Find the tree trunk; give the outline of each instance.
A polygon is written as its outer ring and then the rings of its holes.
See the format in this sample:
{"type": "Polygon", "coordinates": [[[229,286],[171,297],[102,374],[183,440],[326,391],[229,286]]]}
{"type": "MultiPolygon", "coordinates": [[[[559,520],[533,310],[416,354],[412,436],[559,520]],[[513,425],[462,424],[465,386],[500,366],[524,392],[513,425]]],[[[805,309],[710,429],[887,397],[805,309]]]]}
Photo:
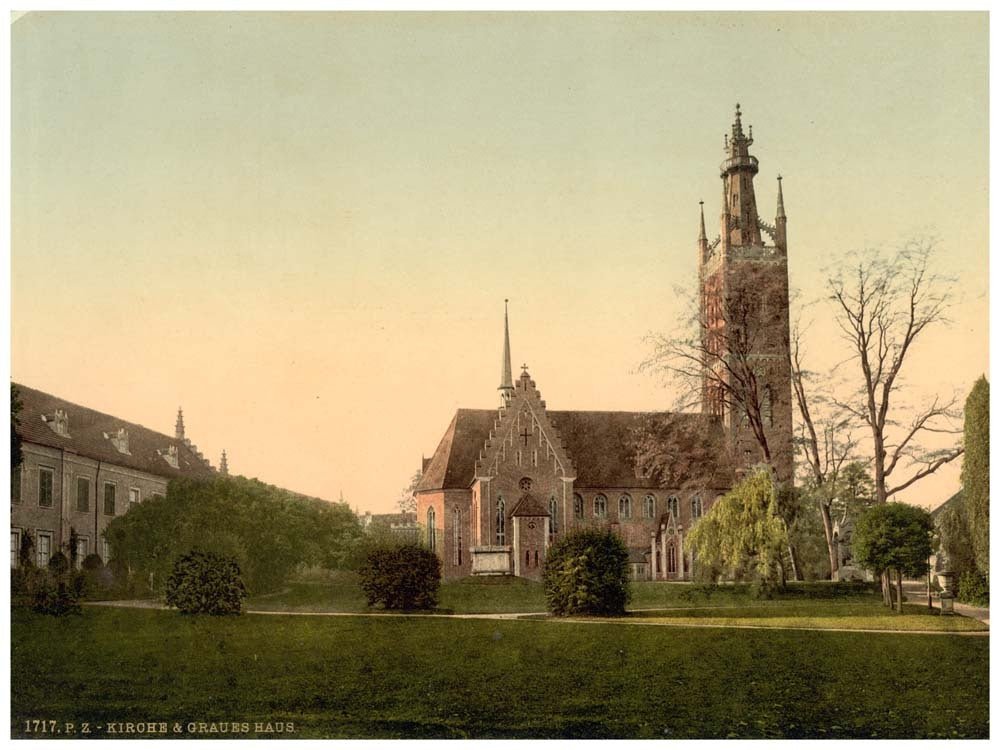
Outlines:
{"type": "Polygon", "coordinates": [[[897,582],[897,598],[898,612],[902,615],[903,607],[903,600],[902,577],[902,571],[899,569],[896,570],[897,582]]]}
{"type": "Polygon", "coordinates": [[[801,566],[798,559],[794,546],[790,543],[788,545],[788,553],[790,558],[792,571],[792,580],[796,581],[800,581],[804,580],[801,570],[801,566]]]}
{"type": "Polygon", "coordinates": [[[891,608],[893,605],[891,584],[889,574],[887,570],[881,572],[880,576],[884,605],[891,608]]]}
{"type": "Polygon", "coordinates": [[[821,515],[828,549],[830,568],[830,579],[834,580],[834,574],[839,568],[839,553],[833,539],[833,524],[830,512],[830,506],[823,502],[820,502],[821,515]]]}

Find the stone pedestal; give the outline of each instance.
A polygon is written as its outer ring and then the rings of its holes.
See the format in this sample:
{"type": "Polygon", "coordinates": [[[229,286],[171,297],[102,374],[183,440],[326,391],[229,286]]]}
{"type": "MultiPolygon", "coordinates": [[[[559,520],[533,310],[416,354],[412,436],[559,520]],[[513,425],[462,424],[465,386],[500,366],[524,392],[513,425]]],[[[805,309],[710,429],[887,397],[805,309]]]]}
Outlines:
{"type": "Polygon", "coordinates": [[[471,548],[472,575],[490,576],[513,575],[511,556],[511,548],[507,546],[481,546],[471,548]]]}

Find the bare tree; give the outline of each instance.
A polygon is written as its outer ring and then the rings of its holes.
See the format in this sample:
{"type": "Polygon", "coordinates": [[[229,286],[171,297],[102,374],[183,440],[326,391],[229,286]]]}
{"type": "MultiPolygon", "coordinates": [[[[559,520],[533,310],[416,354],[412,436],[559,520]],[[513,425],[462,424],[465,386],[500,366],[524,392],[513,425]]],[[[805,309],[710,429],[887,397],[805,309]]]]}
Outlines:
{"type": "Polygon", "coordinates": [[[800,322],[796,321],[792,329],[790,340],[790,366],[792,387],[800,418],[800,435],[796,441],[805,460],[809,481],[812,486],[819,506],[829,558],[831,576],[839,569],[839,557],[833,534],[833,506],[837,499],[840,474],[845,465],[853,456],[857,443],[851,431],[851,416],[840,408],[826,409],[823,414],[815,414],[815,401],[822,406],[830,406],[829,399],[811,396],[807,391],[812,375],[803,365],[803,353],[800,322]]]}
{"type": "Polygon", "coordinates": [[[835,310],[835,319],[850,350],[849,362],[856,362],[860,370],[861,384],[850,398],[837,402],[842,408],[869,427],[872,439],[875,501],[881,503],[960,456],[964,450],[961,446],[929,451],[921,445],[921,438],[930,433],[959,435],[962,431],[953,424],[959,417],[955,398],[941,399],[937,397],[914,411],[909,422],[901,423],[893,419],[893,408],[901,386],[901,373],[915,343],[930,326],[944,322],[952,290],[952,281],[935,273],[930,265],[936,242],[924,239],[908,242],[890,258],[879,255],[858,257],[828,278],[827,285],[835,310]],[[893,479],[897,470],[909,470],[908,476],[893,479]]]}

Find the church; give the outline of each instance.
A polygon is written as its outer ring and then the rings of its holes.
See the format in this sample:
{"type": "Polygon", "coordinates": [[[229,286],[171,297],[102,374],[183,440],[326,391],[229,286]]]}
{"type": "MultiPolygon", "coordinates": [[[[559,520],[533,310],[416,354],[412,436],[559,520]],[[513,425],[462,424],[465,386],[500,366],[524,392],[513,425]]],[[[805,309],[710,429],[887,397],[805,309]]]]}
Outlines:
{"type": "MultiPolygon", "coordinates": [[[[425,543],[441,558],[444,578],[478,575],[513,575],[540,581],[548,546],[566,532],[582,528],[604,528],[620,535],[629,549],[633,578],[645,580],[691,580],[697,561],[684,550],[684,536],[748,467],[766,459],[745,412],[735,407],[718,386],[726,372],[702,373],[701,411],[676,413],[549,410],[526,365],[515,382],[512,374],[508,318],[506,307],[498,409],[457,409],[431,458],[424,460],[423,475],[416,491],[418,519],[425,543]],[[637,451],[637,435],[651,424],[665,425],[663,451],[685,468],[675,472],[650,472],[637,451]]],[[[720,342],[741,341],[749,348],[739,354],[752,363],[756,392],[760,398],[758,428],[766,434],[771,464],[779,480],[792,478],[792,391],[788,359],[789,327],[786,219],[779,175],[775,223],[770,225],[759,219],[754,187],[759,161],[749,153],[753,127],[745,134],[737,104],[735,120],[725,139],[725,158],[721,166],[722,198],[719,235],[710,241],[706,235],[703,205],[697,244],[702,334],[720,342]],[[738,324],[724,313],[736,298],[753,300],[744,306],[738,335],[715,335],[738,324]]],[[[722,351],[711,366],[723,369],[736,352],[722,351]]]]}

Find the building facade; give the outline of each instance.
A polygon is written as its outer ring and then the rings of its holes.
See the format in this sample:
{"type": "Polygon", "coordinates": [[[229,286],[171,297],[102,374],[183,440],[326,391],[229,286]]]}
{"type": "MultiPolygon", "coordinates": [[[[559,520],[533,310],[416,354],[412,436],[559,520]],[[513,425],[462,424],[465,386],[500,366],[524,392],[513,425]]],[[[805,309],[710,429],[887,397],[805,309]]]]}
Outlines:
{"type": "Polygon", "coordinates": [[[744,133],[738,104],[734,123],[725,140],[726,158],[719,170],[724,189],[718,238],[707,240],[703,208],[698,242],[700,307],[704,348],[717,356],[705,358],[700,412],[671,414],[636,412],[550,411],[525,366],[516,383],[512,377],[509,328],[505,309],[499,409],[458,409],[432,457],[424,463],[424,474],[417,488],[418,518],[425,542],[441,557],[444,576],[511,575],[540,580],[548,546],[569,529],[608,528],[621,536],[630,550],[630,565],[634,577],[665,580],[690,580],[696,562],[684,549],[684,536],[747,467],[768,459],[780,481],[792,478],[792,399],[788,352],[789,334],[786,220],[779,176],[775,225],[759,220],[753,182],[759,163],[749,152],[753,134],[744,133]],[[636,453],[636,435],[656,422],[667,427],[668,451],[689,459],[684,474],[654,480],[636,453]],[[752,408],[739,407],[728,385],[736,359],[750,372],[752,408]],[[762,231],[773,243],[763,242],[762,231]]]}
{"type": "Polygon", "coordinates": [[[184,434],[183,414],[179,411],[173,437],[73,403],[22,385],[16,385],[21,404],[18,433],[22,441],[22,464],[11,471],[11,566],[16,567],[24,535],[32,536],[34,563],[44,567],[57,551],[70,556],[70,534],[76,532],[78,565],[90,553],[97,553],[106,563],[110,554],[102,533],[112,519],[127,512],[129,508],[149,497],[165,494],[169,480],[176,477],[203,477],[213,475],[216,471],[184,434]]]}

